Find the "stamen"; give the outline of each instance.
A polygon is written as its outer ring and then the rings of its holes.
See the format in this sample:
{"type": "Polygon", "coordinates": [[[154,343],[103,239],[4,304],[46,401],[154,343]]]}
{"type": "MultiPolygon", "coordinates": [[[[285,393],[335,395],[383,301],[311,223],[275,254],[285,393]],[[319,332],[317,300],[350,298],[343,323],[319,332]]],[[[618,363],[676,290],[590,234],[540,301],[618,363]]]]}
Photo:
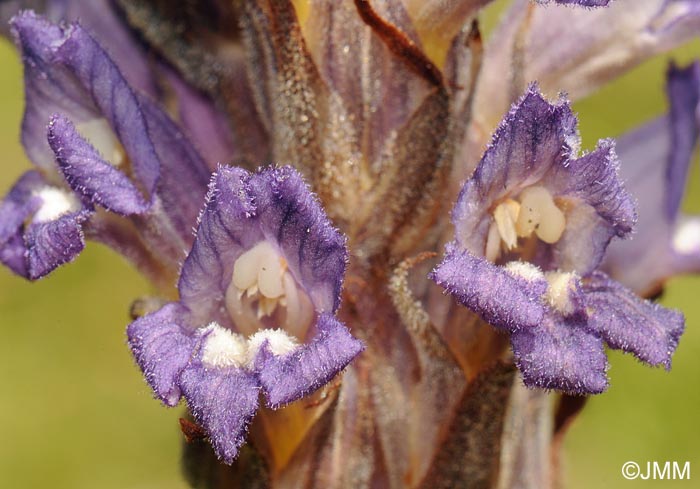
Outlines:
{"type": "Polygon", "coordinates": [[[485,249],[485,256],[488,261],[495,262],[500,255],[501,249],[500,243],[501,239],[497,224],[494,221],[490,226],[486,244],[485,249]]]}
{"type": "Polygon", "coordinates": [[[119,141],[116,137],[111,127],[106,119],[102,118],[97,118],[76,125],[76,130],[105,158],[107,162],[118,168],[125,161],[125,152],[119,141]]]}
{"type": "Polygon", "coordinates": [[[235,286],[242,291],[249,289],[257,284],[258,274],[261,260],[263,255],[269,251],[270,245],[266,242],[262,242],[245,252],[235,261],[232,281],[235,286]]]}
{"type": "Polygon", "coordinates": [[[517,236],[515,224],[518,219],[518,217],[520,210],[520,204],[512,199],[508,199],[497,206],[494,212],[494,219],[501,237],[507,250],[513,249],[517,244],[517,236]]]}
{"type": "Polygon", "coordinates": [[[36,223],[42,223],[52,221],[63,215],[80,210],[81,205],[76,196],[72,193],[56,187],[51,187],[47,186],[35,192],[35,195],[41,199],[42,203],[40,207],[34,215],[32,221],[36,223]]]}
{"type": "Polygon", "coordinates": [[[307,330],[314,317],[314,308],[307,295],[302,291],[287,268],[287,262],[268,241],[262,241],[244,253],[235,261],[231,285],[226,294],[226,304],[232,318],[240,331],[251,334],[258,330],[264,317],[272,317],[279,306],[284,306],[286,313],[283,318],[277,318],[285,328],[299,338],[304,338],[307,330]]]}
{"type": "Polygon", "coordinates": [[[551,244],[557,242],[561,237],[564,231],[566,223],[563,212],[557,207],[550,193],[546,188],[539,186],[535,186],[524,189],[520,194],[521,206],[521,211],[518,217],[516,225],[518,236],[525,237],[530,236],[534,230],[538,238],[547,243],[551,244]]]}
{"type": "Polygon", "coordinates": [[[282,262],[279,256],[275,252],[263,254],[260,264],[258,275],[258,286],[261,294],[269,299],[277,298],[283,295],[284,291],[282,284],[282,277],[284,272],[282,268],[282,262]]]}

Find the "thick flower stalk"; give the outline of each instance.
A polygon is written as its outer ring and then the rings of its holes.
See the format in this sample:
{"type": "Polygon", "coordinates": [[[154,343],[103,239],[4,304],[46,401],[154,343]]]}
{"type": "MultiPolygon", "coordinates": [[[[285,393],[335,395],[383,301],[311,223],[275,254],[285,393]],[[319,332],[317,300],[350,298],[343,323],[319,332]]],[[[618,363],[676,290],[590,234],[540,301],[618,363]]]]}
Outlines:
{"type": "Polygon", "coordinates": [[[73,260],[90,240],[103,242],[131,261],[154,285],[154,297],[136,298],[127,332],[129,348],[155,397],[167,407],[184,404],[185,475],[194,487],[416,487],[552,487],[557,479],[552,454],[569,422],[553,425],[554,396],[569,419],[571,398],[608,390],[606,347],[622,350],[650,365],[669,368],[685,327],[683,315],[650,301],[671,275],[700,269],[700,226],[696,217],[679,215],[680,200],[700,131],[700,63],[668,70],[669,114],[616,141],[603,139],[594,151],[583,153],[571,103],[646,58],[680,44],[700,32],[700,4],[695,0],[514,0],[495,33],[484,46],[477,17],[489,1],[337,0],[207,0],[178,3],[123,0],[88,1],[6,1],[0,8],[24,61],[26,102],[21,141],[35,168],[21,177],[0,204],[0,260],[18,275],[34,280],[73,260]]]}

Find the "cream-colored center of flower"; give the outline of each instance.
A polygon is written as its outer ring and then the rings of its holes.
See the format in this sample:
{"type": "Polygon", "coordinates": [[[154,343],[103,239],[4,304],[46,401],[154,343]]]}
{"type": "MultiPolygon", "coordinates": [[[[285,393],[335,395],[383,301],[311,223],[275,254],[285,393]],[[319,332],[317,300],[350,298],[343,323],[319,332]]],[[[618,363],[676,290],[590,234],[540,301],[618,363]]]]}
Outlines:
{"type": "Polygon", "coordinates": [[[493,216],[494,220],[489,229],[485,250],[486,258],[490,261],[495,261],[500,255],[502,249],[508,251],[513,249],[517,246],[518,238],[528,238],[534,234],[543,242],[551,244],[555,243],[562,237],[566,224],[564,213],[557,207],[551,194],[546,188],[539,186],[533,186],[525,189],[520,193],[517,200],[509,198],[502,202],[494,209],[493,216]]]}
{"type": "Polygon", "coordinates": [[[245,292],[248,297],[258,296],[259,303],[258,310],[258,317],[269,316],[274,312],[278,304],[286,306],[286,297],[284,283],[284,278],[287,273],[287,262],[279,256],[270,243],[266,241],[262,241],[239,257],[234,264],[232,283],[238,289],[240,296],[245,292]]]}
{"type": "Polygon", "coordinates": [[[111,127],[106,119],[102,118],[97,118],[76,125],[76,129],[98,152],[104,159],[114,167],[118,167],[122,165],[126,158],[125,152],[119,141],[116,137],[111,127]]]}
{"type": "Polygon", "coordinates": [[[298,338],[303,338],[314,316],[313,305],[304,291],[300,289],[288,268],[287,263],[272,244],[267,241],[261,241],[240,256],[234,263],[232,281],[226,294],[227,307],[235,324],[240,330],[252,335],[261,327],[260,320],[266,317],[275,317],[286,330],[298,338]]]}
{"type": "Polygon", "coordinates": [[[36,223],[42,223],[52,221],[60,217],[65,214],[78,211],[81,207],[80,202],[73,193],[56,187],[47,186],[40,189],[34,193],[41,201],[41,205],[34,215],[32,221],[36,223]]]}

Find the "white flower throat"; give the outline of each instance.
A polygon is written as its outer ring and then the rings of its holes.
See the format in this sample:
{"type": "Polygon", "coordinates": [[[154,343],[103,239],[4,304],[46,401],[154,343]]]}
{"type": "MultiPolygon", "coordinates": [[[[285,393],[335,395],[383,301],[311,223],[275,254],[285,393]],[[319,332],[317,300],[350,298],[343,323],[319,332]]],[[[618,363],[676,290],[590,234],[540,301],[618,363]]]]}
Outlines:
{"type": "Polygon", "coordinates": [[[557,242],[563,234],[566,224],[564,213],[557,206],[551,194],[546,188],[539,186],[533,186],[525,189],[520,193],[517,200],[509,198],[498,205],[493,212],[494,221],[490,226],[485,249],[486,258],[493,262],[500,256],[502,248],[508,251],[514,249],[517,245],[518,238],[528,238],[534,234],[545,243],[552,244],[557,242]]]}
{"type": "Polygon", "coordinates": [[[269,242],[262,241],[239,257],[234,264],[232,283],[238,290],[239,297],[245,292],[247,296],[252,297],[259,295],[258,317],[271,316],[279,304],[286,306],[286,298],[284,280],[287,273],[287,265],[286,260],[278,255],[269,242]]]}
{"type": "Polygon", "coordinates": [[[270,242],[263,240],[239,256],[234,263],[231,282],[226,292],[226,307],[238,332],[231,331],[215,323],[208,326],[208,335],[204,345],[202,360],[208,365],[216,368],[235,367],[252,368],[256,355],[266,341],[273,355],[282,355],[294,351],[299,345],[299,340],[304,338],[314,316],[314,308],[306,293],[299,287],[288,268],[287,262],[270,242]],[[265,328],[264,318],[269,318],[284,329],[265,328]]]}
{"type": "Polygon", "coordinates": [[[35,213],[31,221],[35,223],[43,223],[55,220],[66,214],[79,211],[81,207],[80,201],[73,193],[60,188],[49,186],[45,186],[33,193],[40,199],[41,203],[40,207],[35,213]]]}
{"type": "Polygon", "coordinates": [[[76,129],[98,152],[108,163],[115,167],[121,167],[126,158],[125,151],[117,138],[107,120],[103,118],[95,118],[76,125],[76,129]]]}

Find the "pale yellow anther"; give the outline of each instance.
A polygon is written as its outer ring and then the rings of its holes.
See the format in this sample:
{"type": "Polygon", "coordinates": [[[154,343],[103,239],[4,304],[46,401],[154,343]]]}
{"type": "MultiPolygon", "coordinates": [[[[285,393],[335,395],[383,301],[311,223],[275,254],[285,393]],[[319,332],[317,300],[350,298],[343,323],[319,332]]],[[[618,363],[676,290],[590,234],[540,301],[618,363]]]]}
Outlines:
{"type": "Polygon", "coordinates": [[[119,141],[116,137],[111,127],[106,119],[102,118],[97,118],[76,125],[76,129],[109,163],[116,167],[120,166],[124,161],[125,157],[125,153],[119,141]]]}
{"type": "Polygon", "coordinates": [[[543,217],[538,227],[535,232],[539,239],[549,244],[556,243],[561,237],[565,229],[566,223],[565,217],[562,211],[558,207],[554,206],[548,209],[547,214],[543,213],[543,217]]]}
{"type": "Polygon", "coordinates": [[[512,199],[508,199],[497,206],[494,212],[494,220],[497,226],[498,231],[507,249],[513,249],[517,244],[517,236],[515,224],[518,219],[518,217],[520,210],[520,204],[512,199]]]}
{"type": "Polygon", "coordinates": [[[282,296],[284,292],[282,281],[282,277],[284,272],[282,268],[279,256],[275,253],[264,254],[261,260],[257,280],[260,293],[267,298],[273,299],[282,296]]]}
{"type": "Polygon", "coordinates": [[[566,226],[565,214],[560,210],[549,191],[541,186],[532,186],[521,191],[517,201],[509,198],[497,205],[493,213],[493,221],[489,228],[484,251],[487,260],[494,262],[501,256],[501,241],[503,245],[503,249],[507,251],[513,250],[518,244],[518,238],[528,238],[534,234],[542,241],[549,244],[555,243],[561,238],[566,226]]]}
{"type": "Polygon", "coordinates": [[[497,225],[494,221],[490,226],[485,248],[485,256],[488,261],[495,262],[499,258],[501,249],[500,242],[501,244],[501,237],[497,225]]]}
{"type": "Polygon", "coordinates": [[[242,291],[248,290],[257,284],[259,268],[262,254],[266,251],[262,242],[244,253],[235,261],[232,281],[235,286],[242,291]]]}
{"type": "Polygon", "coordinates": [[[551,244],[557,242],[561,237],[565,228],[566,223],[564,214],[556,205],[550,193],[546,188],[538,186],[533,186],[522,191],[520,195],[520,212],[516,224],[516,228],[518,236],[523,237],[528,237],[534,232],[538,238],[547,243],[551,244]]]}

